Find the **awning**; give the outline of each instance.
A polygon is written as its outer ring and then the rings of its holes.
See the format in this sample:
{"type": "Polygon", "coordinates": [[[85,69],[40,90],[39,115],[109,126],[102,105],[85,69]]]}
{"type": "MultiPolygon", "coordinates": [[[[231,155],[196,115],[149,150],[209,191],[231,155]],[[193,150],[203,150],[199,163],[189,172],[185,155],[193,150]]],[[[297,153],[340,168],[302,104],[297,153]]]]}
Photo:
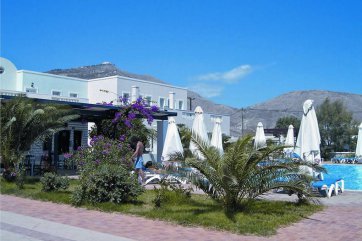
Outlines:
{"type": "MultiPolygon", "coordinates": [[[[35,98],[29,98],[37,103],[52,104],[66,105],[71,107],[75,112],[75,113],[80,115],[79,121],[83,121],[94,122],[100,121],[104,119],[113,119],[116,112],[122,108],[122,106],[117,106],[98,104],[83,103],[62,101],[45,99],[35,98]]],[[[152,116],[156,120],[168,120],[168,116],[177,116],[176,112],[163,111],[153,112],[152,116]]],[[[6,101],[15,98],[14,96],[0,95],[1,101],[6,101]]],[[[28,98],[27,96],[23,98],[28,98]]]]}

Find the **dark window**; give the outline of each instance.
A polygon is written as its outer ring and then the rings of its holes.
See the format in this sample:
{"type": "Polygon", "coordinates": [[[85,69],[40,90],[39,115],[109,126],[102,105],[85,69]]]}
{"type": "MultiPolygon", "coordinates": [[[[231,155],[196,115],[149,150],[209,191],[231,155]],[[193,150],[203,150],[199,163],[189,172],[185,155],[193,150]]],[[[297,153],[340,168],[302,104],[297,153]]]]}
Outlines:
{"type": "Polygon", "coordinates": [[[58,137],[58,154],[68,153],[69,152],[70,138],[70,131],[68,130],[62,130],[64,131],[60,131],[58,137]]]}
{"type": "Polygon", "coordinates": [[[76,130],[74,132],[74,138],[73,142],[74,144],[73,149],[76,150],[77,150],[77,148],[81,146],[82,135],[82,131],[76,130]]]}
{"type": "Polygon", "coordinates": [[[43,151],[47,151],[51,150],[52,146],[52,140],[51,138],[47,138],[43,143],[43,151]]]}
{"type": "Polygon", "coordinates": [[[56,96],[60,96],[61,94],[61,92],[59,91],[52,91],[52,95],[56,96]]]}

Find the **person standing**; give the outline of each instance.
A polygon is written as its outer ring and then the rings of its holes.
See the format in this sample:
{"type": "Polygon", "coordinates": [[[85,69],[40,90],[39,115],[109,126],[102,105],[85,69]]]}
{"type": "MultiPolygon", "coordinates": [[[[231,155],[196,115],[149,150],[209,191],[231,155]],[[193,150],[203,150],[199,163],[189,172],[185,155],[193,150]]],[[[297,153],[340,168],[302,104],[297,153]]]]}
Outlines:
{"type": "Polygon", "coordinates": [[[143,159],[144,145],[140,138],[135,136],[131,138],[131,146],[135,147],[134,148],[134,152],[131,157],[134,161],[134,165],[135,171],[137,173],[138,181],[138,182],[141,186],[144,182],[144,174],[143,170],[144,168],[143,163],[143,159]]]}

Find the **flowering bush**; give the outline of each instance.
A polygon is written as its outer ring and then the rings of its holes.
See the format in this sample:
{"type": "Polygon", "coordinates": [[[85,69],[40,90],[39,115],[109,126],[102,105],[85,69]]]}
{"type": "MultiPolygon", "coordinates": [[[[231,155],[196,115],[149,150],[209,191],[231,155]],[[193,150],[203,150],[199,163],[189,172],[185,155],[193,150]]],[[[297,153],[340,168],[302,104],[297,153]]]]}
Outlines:
{"type": "Polygon", "coordinates": [[[73,194],[72,199],[73,204],[80,205],[83,201],[98,202],[104,202],[109,201],[117,203],[124,202],[132,200],[142,192],[142,188],[138,185],[136,177],[129,171],[132,169],[131,157],[132,151],[128,144],[120,141],[107,138],[103,136],[94,136],[91,141],[91,147],[79,147],[77,151],[73,155],[69,154],[67,161],[71,161],[75,162],[80,173],[80,186],[76,188],[73,194]]]}
{"type": "MultiPolygon", "coordinates": [[[[153,122],[153,113],[159,111],[159,108],[156,106],[149,106],[147,102],[143,98],[138,98],[134,103],[129,103],[129,100],[126,98],[120,98],[120,100],[123,104],[119,111],[115,113],[113,120],[103,120],[100,125],[97,126],[97,129],[93,129],[89,135],[93,136],[101,134],[112,139],[117,139],[123,142],[129,141],[130,137],[133,135],[139,136],[141,139],[146,140],[152,135],[152,131],[145,126],[142,119],[146,119],[149,125],[153,122]]],[[[106,105],[110,105],[113,103],[103,103],[106,105]]]]}
{"type": "Polygon", "coordinates": [[[73,154],[68,153],[64,156],[67,158],[65,162],[73,162],[77,165],[77,169],[79,170],[81,175],[83,175],[97,169],[100,165],[105,164],[110,164],[121,165],[127,169],[131,169],[131,165],[130,161],[131,159],[132,151],[129,144],[122,142],[118,140],[112,140],[101,135],[99,136],[95,136],[90,140],[91,147],[79,147],[77,151],[73,154]]]}
{"type": "MultiPolygon", "coordinates": [[[[144,139],[148,135],[149,131],[142,122],[141,118],[145,118],[150,125],[153,120],[152,112],[159,110],[156,106],[149,107],[143,99],[139,98],[136,102],[129,104],[127,99],[122,99],[123,105],[115,115],[113,120],[104,120],[96,131],[91,133],[92,139],[90,143],[90,147],[80,148],[73,154],[68,153],[64,155],[67,161],[75,162],[80,172],[80,186],[76,188],[73,194],[72,199],[73,204],[80,205],[83,201],[98,202],[104,202],[108,201],[117,203],[130,201],[135,199],[144,189],[137,183],[137,177],[130,172],[133,168],[133,164],[131,158],[133,151],[128,143],[131,136],[137,134],[144,139]]],[[[105,103],[104,104],[110,105],[113,103],[105,103]]]]}
{"type": "Polygon", "coordinates": [[[138,184],[136,176],[132,174],[122,166],[118,166],[113,164],[103,164],[98,167],[95,171],[83,176],[81,180],[81,185],[74,192],[72,196],[72,203],[75,205],[79,205],[86,201],[93,203],[104,202],[123,203],[125,202],[134,201],[138,195],[142,193],[144,189],[138,184]]]}

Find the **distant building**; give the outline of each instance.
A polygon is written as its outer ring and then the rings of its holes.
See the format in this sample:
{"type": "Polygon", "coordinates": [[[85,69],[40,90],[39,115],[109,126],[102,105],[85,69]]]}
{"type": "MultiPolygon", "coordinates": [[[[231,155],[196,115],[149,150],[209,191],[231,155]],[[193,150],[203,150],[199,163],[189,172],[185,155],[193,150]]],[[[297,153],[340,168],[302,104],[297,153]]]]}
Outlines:
{"type": "MultiPolygon", "coordinates": [[[[70,102],[89,103],[113,102],[114,105],[121,104],[117,97],[128,97],[131,101],[141,97],[150,103],[156,104],[163,110],[169,110],[173,112],[177,112],[176,123],[185,125],[191,129],[194,113],[187,110],[187,89],[162,83],[121,76],[112,76],[108,77],[91,79],[90,80],[25,70],[17,70],[16,66],[8,60],[0,57],[0,94],[13,96],[20,95],[25,95],[30,98],[36,98],[70,102]]],[[[64,160],[63,154],[75,150],[80,145],[84,146],[87,145],[88,133],[88,123],[70,122],[64,130],[56,134],[48,144],[40,143],[35,143],[32,147],[30,153],[39,159],[44,152],[50,147],[57,159],[64,160]]],[[[212,132],[213,125],[215,118],[222,118],[222,123],[221,128],[223,134],[230,135],[230,116],[210,113],[204,113],[205,118],[205,123],[209,132],[212,132]]],[[[150,147],[150,153],[154,155],[162,152],[162,147],[158,147],[155,143],[150,147]]],[[[162,125],[161,130],[155,122],[152,128],[158,128],[158,132],[162,132],[162,136],[166,134],[167,124],[162,125]]],[[[160,153],[156,159],[160,159],[160,153]]]]}

